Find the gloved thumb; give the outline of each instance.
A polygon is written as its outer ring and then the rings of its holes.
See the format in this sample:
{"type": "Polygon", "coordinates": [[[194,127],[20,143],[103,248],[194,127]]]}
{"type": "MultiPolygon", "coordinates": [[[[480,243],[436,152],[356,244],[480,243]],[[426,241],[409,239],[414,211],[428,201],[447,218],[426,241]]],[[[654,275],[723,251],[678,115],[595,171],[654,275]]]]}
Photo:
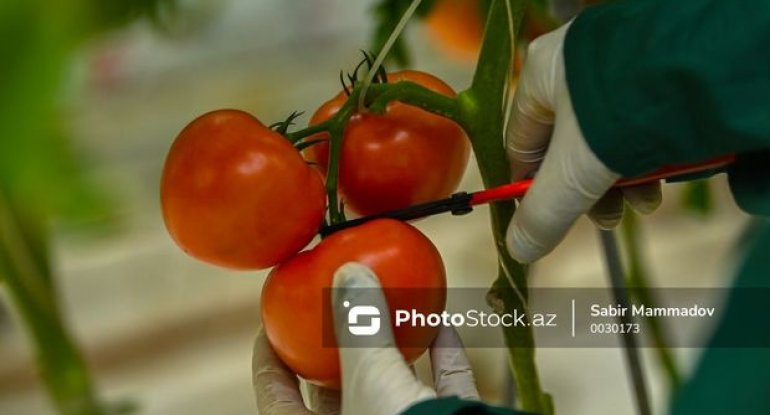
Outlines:
{"type": "Polygon", "coordinates": [[[522,200],[509,225],[507,235],[508,249],[513,258],[526,263],[534,261],[549,253],[562,239],[579,216],[585,213],[601,198],[620,176],[607,168],[596,156],[588,146],[580,130],[566,90],[566,97],[560,97],[551,143],[532,186],[522,200]]]}
{"type": "Polygon", "coordinates": [[[369,268],[359,263],[351,262],[343,265],[336,271],[333,282],[332,301],[336,338],[340,347],[354,349],[364,347],[383,348],[396,346],[391,328],[387,302],[378,280],[369,268]]]}
{"type": "Polygon", "coordinates": [[[342,387],[343,393],[342,414],[358,414],[387,415],[401,413],[417,401],[435,397],[435,392],[418,381],[395,345],[387,302],[377,278],[369,268],[357,263],[347,263],[338,269],[334,276],[332,298],[335,332],[339,349],[342,372],[342,387]]]}

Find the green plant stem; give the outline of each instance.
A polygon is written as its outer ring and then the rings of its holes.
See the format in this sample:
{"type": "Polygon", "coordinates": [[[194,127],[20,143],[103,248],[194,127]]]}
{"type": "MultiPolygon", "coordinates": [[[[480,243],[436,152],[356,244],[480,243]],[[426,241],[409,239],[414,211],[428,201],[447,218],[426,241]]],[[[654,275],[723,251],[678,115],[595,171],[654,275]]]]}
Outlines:
{"type": "Polygon", "coordinates": [[[327,133],[329,137],[329,156],[326,177],[326,189],[329,212],[329,223],[334,224],[340,223],[345,220],[344,211],[338,200],[339,159],[340,155],[345,126],[354,112],[359,92],[359,88],[355,88],[351,93],[346,102],[334,116],[324,122],[293,132],[286,133],[285,135],[290,142],[296,143],[302,139],[318,133],[327,133]]]}
{"type": "Polygon", "coordinates": [[[15,305],[35,347],[38,367],[44,383],[60,414],[65,415],[101,415],[105,413],[97,400],[89,373],[83,359],[61,320],[46,252],[45,231],[33,225],[39,221],[26,220],[18,209],[11,205],[6,197],[0,197],[0,268],[10,297],[15,305]]]}
{"type": "MultiPolygon", "coordinates": [[[[640,242],[642,238],[641,230],[638,223],[638,216],[628,208],[621,223],[623,244],[628,262],[629,293],[637,301],[651,307],[657,307],[658,302],[650,289],[649,278],[642,257],[640,242]]],[[[666,328],[659,319],[652,317],[646,317],[645,322],[649,327],[649,332],[654,345],[657,358],[665,373],[672,394],[676,392],[681,385],[682,380],[676,360],[669,346],[670,342],[666,333],[666,328]]]]}
{"type": "MultiPolygon", "coordinates": [[[[344,126],[335,124],[329,130],[329,155],[327,172],[326,177],[326,188],[329,207],[329,219],[331,224],[337,224],[345,221],[344,212],[344,208],[338,203],[338,193],[339,161],[344,130],[344,126]]],[[[354,102],[350,99],[349,103],[354,102]]]]}
{"type": "Polygon", "coordinates": [[[328,132],[336,120],[333,118],[322,123],[316,124],[300,130],[293,132],[289,132],[284,135],[289,139],[290,142],[295,143],[302,139],[314,134],[324,132],[328,132]]]}
{"type": "MultiPolygon", "coordinates": [[[[515,45],[511,44],[510,31],[508,19],[509,7],[513,18],[514,29],[518,30],[527,1],[523,0],[494,0],[489,10],[483,44],[471,87],[458,95],[461,112],[461,124],[469,134],[485,188],[502,185],[510,182],[510,167],[503,147],[506,91],[511,69],[511,59],[515,45]]],[[[498,276],[489,293],[489,301],[499,311],[511,312],[516,309],[524,312],[527,308],[527,268],[511,258],[506,248],[505,236],[509,221],[515,210],[514,201],[494,202],[490,207],[492,230],[499,259],[498,276]]],[[[504,336],[509,349],[509,360],[515,379],[519,408],[525,411],[547,414],[554,414],[552,399],[541,387],[535,357],[534,335],[530,327],[513,327],[504,329],[504,336]]]]}
{"type": "Polygon", "coordinates": [[[398,101],[425,109],[429,111],[443,116],[459,123],[461,122],[461,117],[460,110],[457,99],[441,94],[435,92],[415,83],[408,81],[402,81],[394,83],[371,85],[367,95],[367,107],[371,112],[379,114],[384,113],[388,104],[393,101],[398,101]]]}

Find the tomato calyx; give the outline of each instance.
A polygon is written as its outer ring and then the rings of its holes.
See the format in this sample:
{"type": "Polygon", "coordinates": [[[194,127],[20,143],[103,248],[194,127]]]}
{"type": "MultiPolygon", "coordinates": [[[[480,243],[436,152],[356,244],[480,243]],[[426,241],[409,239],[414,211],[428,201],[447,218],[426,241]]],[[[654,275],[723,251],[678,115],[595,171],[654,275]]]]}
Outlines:
{"type": "MultiPolygon", "coordinates": [[[[295,120],[304,114],[304,111],[293,111],[285,120],[273,123],[268,128],[276,132],[291,142],[296,149],[301,152],[303,150],[317,144],[328,141],[328,138],[322,138],[310,140],[302,140],[293,138],[288,131],[291,126],[295,125],[295,120]]],[[[315,165],[316,163],[308,161],[308,164],[315,165]]]]}
{"type": "Polygon", "coordinates": [[[285,120],[274,123],[269,126],[269,128],[280,134],[285,137],[287,135],[289,127],[295,124],[294,121],[299,117],[304,114],[304,111],[293,111],[285,120]]]}
{"type": "MultiPolygon", "coordinates": [[[[360,50],[363,56],[363,58],[354,69],[351,73],[346,74],[341,70],[339,74],[339,79],[344,93],[348,98],[359,83],[360,85],[359,72],[366,64],[367,70],[365,74],[372,70],[375,60],[375,54],[364,50],[360,50]]],[[[384,65],[379,65],[377,71],[372,80],[372,83],[384,84],[388,83],[388,76],[384,65]]]]}

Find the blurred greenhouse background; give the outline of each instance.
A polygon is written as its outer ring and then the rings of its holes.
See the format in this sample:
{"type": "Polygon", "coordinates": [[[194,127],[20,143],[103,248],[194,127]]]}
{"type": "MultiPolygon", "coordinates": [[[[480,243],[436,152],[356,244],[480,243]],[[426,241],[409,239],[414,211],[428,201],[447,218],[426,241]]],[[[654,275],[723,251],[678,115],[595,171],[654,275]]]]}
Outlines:
{"type": "MultiPolygon", "coordinates": [[[[187,0],[155,16],[91,36],[71,49],[32,48],[35,37],[15,37],[24,29],[11,27],[16,21],[0,14],[0,43],[18,59],[27,59],[26,53],[63,53],[64,79],[50,107],[58,114],[56,126],[71,140],[71,150],[78,156],[90,190],[76,193],[83,214],[61,215],[71,219],[53,222],[51,252],[61,310],[91,369],[101,399],[144,414],[256,414],[251,384],[251,344],[259,322],[259,292],[266,273],[224,271],[186,257],[166,234],[159,211],[158,182],[165,154],[177,132],[198,114],[225,106],[249,111],[267,123],[281,120],[294,110],[310,112],[339,90],[338,71],[354,67],[371,38],[373,1],[187,0]]],[[[746,220],[729,197],[723,178],[713,179],[714,210],[706,217],[683,213],[679,203],[682,185],[667,185],[664,207],[643,222],[645,255],[655,284],[662,286],[725,286],[735,259],[730,251],[746,220]]],[[[537,351],[544,384],[563,414],[625,414],[634,412],[620,349],[544,349],[537,351]]],[[[49,154],[40,163],[55,163],[60,155],[50,148],[60,141],[32,141],[29,136],[49,127],[28,120],[47,115],[35,112],[48,86],[56,84],[55,59],[51,61],[28,59],[30,67],[13,67],[10,60],[0,84],[0,142],[0,168],[9,177],[27,177],[25,159],[31,154],[49,154]],[[15,71],[46,77],[23,85],[11,83],[15,71]],[[12,129],[16,121],[35,127],[12,129]]],[[[55,414],[37,373],[32,345],[0,279],[0,415],[55,414]]],[[[484,287],[491,283],[497,265],[485,210],[463,217],[435,217],[417,224],[437,245],[445,261],[450,285],[484,287]]],[[[532,286],[606,286],[595,230],[583,220],[556,252],[533,268],[532,286]]],[[[469,83],[473,62],[453,59],[438,48],[423,25],[415,24],[406,32],[415,67],[435,74],[459,90],[469,83]]],[[[502,401],[507,367],[502,349],[471,349],[471,355],[482,394],[493,403],[502,401]]],[[[650,351],[644,351],[656,404],[661,408],[666,397],[665,384],[650,351]]],[[[472,162],[461,187],[467,191],[482,188],[472,162]]],[[[687,370],[694,363],[699,351],[679,349],[675,351],[687,370]]],[[[32,197],[25,190],[16,202],[46,206],[48,195],[32,197]]],[[[69,186],[54,181],[39,189],[68,192],[69,186]]],[[[68,8],[39,1],[36,7],[51,7],[48,18],[68,8]]],[[[39,36],[61,36],[55,27],[39,36]]],[[[15,0],[0,8],[0,12],[13,9],[15,0]]]]}

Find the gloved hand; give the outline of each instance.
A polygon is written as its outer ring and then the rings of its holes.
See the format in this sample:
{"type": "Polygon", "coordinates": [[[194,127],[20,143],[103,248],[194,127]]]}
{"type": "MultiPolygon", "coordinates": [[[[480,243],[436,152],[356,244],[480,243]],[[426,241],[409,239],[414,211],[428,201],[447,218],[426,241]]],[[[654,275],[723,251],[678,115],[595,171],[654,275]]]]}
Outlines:
{"type": "Polygon", "coordinates": [[[296,375],[287,368],[274,353],[263,328],[260,327],[256,339],[253,352],[252,367],[252,378],[259,415],[335,415],[340,413],[340,395],[338,391],[323,388],[307,383],[303,383],[307,400],[307,404],[303,399],[300,389],[300,382],[296,375]]]}
{"type": "MultiPolygon", "coordinates": [[[[339,349],[342,369],[342,395],[341,414],[397,415],[419,401],[444,396],[456,396],[466,399],[479,399],[471,368],[457,334],[452,328],[442,328],[431,346],[430,355],[433,374],[433,389],[419,381],[396,348],[389,317],[386,313],[381,316],[381,329],[377,334],[360,338],[361,344],[351,344],[348,337],[343,347],[339,349]]],[[[253,379],[259,413],[265,415],[340,414],[340,402],[339,393],[307,384],[308,404],[306,408],[299,390],[299,383],[296,376],[285,367],[274,354],[263,331],[259,331],[255,345],[253,361],[253,379]]],[[[335,275],[334,282],[336,289],[332,290],[335,328],[339,332],[346,329],[348,314],[342,303],[346,300],[353,304],[366,304],[374,306],[381,310],[387,310],[387,304],[376,276],[365,266],[353,262],[342,266],[335,275]]]]}
{"type": "Polygon", "coordinates": [[[566,81],[563,48],[569,23],[556,30],[540,37],[530,44],[513,102],[506,137],[506,147],[512,170],[512,180],[520,180],[538,170],[533,184],[521,202],[509,226],[507,234],[508,249],[513,257],[522,262],[532,262],[550,252],[562,239],[579,216],[585,213],[601,228],[608,229],[617,225],[621,218],[625,199],[639,213],[651,213],[661,202],[660,182],[609,190],[620,176],[606,167],[595,155],[587,144],[574,113],[566,81]]]}

